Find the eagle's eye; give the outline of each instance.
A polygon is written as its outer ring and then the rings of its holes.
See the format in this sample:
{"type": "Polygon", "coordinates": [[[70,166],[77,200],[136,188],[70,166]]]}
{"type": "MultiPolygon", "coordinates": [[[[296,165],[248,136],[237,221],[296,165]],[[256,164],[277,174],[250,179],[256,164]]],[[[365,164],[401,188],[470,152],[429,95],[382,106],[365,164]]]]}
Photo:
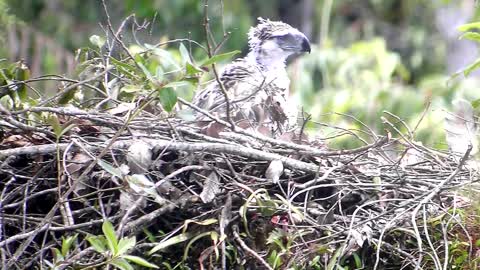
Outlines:
{"type": "Polygon", "coordinates": [[[284,41],[282,42],[288,41],[292,41],[294,40],[294,36],[290,33],[286,33],[288,34],[276,35],[272,36],[272,38],[277,40],[278,41],[284,41]]]}

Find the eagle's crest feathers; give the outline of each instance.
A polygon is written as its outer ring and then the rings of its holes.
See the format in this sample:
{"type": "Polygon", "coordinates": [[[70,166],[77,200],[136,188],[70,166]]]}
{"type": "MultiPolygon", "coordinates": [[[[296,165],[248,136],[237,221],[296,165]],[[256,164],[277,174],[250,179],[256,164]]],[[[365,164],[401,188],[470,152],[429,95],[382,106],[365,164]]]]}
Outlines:
{"type": "Polygon", "coordinates": [[[272,37],[277,34],[285,33],[291,30],[298,31],[298,30],[287,24],[279,21],[272,21],[269,19],[265,19],[261,17],[258,17],[258,25],[250,28],[248,35],[249,46],[252,50],[256,48],[264,41],[272,37]]]}

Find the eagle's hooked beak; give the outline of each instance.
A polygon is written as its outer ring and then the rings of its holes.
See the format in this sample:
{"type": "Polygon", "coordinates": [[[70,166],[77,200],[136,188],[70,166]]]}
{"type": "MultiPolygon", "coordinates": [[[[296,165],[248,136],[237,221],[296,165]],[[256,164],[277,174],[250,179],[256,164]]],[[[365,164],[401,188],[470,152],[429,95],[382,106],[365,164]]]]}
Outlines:
{"type": "Polygon", "coordinates": [[[293,36],[295,36],[295,40],[296,46],[295,44],[296,50],[296,52],[301,53],[307,52],[309,53],[311,52],[311,48],[310,43],[308,39],[303,33],[299,32],[298,32],[293,36]]]}
{"type": "Polygon", "coordinates": [[[305,36],[303,36],[301,46],[301,50],[302,52],[306,52],[310,53],[311,51],[311,49],[309,41],[307,37],[305,36]]]}
{"type": "Polygon", "coordinates": [[[311,48],[310,43],[307,37],[302,33],[295,29],[296,30],[292,33],[286,34],[278,36],[275,40],[282,49],[290,53],[302,53],[306,52],[310,53],[311,52],[311,48]]]}

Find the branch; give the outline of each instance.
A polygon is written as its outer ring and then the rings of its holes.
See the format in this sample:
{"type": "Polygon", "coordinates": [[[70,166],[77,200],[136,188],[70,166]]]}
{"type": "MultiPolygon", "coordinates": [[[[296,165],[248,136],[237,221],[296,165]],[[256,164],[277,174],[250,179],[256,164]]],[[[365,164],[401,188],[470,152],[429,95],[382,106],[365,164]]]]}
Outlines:
{"type": "MultiPolygon", "coordinates": [[[[217,84],[218,84],[225,99],[226,105],[226,113],[227,121],[229,124],[231,129],[235,131],[235,125],[231,118],[231,105],[228,96],[227,92],[223,83],[221,80],[219,75],[217,71],[215,63],[212,63],[212,68],[217,84]]],[[[209,32],[210,28],[209,28],[208,5],[208,0],[204,0],[204,27],[206,38],[207,50],[209,58],[213,57],[212,51],[212,47],[209,40],[209,32]]]]}
{"type": "MultiPolygon", "coordinates": [[[[220,143],[206,143],[184,142],[175,142],[163,140],[144,139],[153,146],[165,149],[180,151],[207,153],[219,154],[223,153],[236,155],[248,158],[267,161],[277,160],[281,160],[286,167],[310,173],[315,173],[319,171],[319,167],[316,165],[296,160],[292,158],[286,157],[280,155],[259,150],[235,145],[227,145],[220,143]]],[[[53,144],[30,146],[4,150],[0,150],[0,160],[9,156],[44,154],[54,153],[58,147],[60,151],[64,151],[68,145],[67,143],[62,143],[58,144],[53,144]]],[[[111,149],[127,149],[135,140],[122,140],[111,143],[111,149]]],[[[106,145],[101,144],[97,145],[86,145],[85,148],[89,150],[103,149],[106,145]]]]}
{"type": "Polygon", "coordinates": [[[266,268],[264,269],[273,270],[274,270],[261,256],[252,249],[246,245],[246,244],[240,237],[237,231],[237,230],[234,229],[233,233],[235,239],[246,252],[252,256],[258,261],[266,268]]]}

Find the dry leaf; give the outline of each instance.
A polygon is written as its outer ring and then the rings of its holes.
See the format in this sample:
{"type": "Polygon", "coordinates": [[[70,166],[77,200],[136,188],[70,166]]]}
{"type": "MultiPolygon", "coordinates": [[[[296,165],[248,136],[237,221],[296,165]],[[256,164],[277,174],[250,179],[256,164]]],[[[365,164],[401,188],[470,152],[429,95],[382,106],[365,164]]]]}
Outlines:
{"type": "Polygon", "coordinates": [[[113,115],[121,115],[125,113],[125,112],[132,111],[134,108],[135,110],[136,103],[128,103],[122,102],[124,103],[121,103],[116,107],[112,109],[108,110],[108,114],[109,113],[113,115]]]}
{"type": "Polygon", "coordinates": [[[204,133],[209,136],[217,138],[221,137],[219,135],[225,128],[226,127],[222,124],[216,122],[212,122],[204,129],[204,133]]]}
{"type": "Polygon", "coordinates": [[[284,170],[283,164],[281,160],[272,160],[270,164],[265,173],[266,178],[270,180],[274,183],[278,183],[281,175],[283,174],[283,168],[284,170]]]}
{"type": "Polygon", "coordinates": [[[22,136],[20,135],[13,135],[6,137],[0,144],[2,147],[4,146],[8,148],[12,148],[21,147],[32,145],[32,143],[22,136]]]}
{"type": "Polygon", "coordinates": [[[204,203],[207,203],[212,201],[219,192],[220,194],[220,181],[218,176],[216,172],[212,171],[206,179],[204,185],[203,189],[200,195],[200,197],[204,203]]]}
{"type": "Polygon", "coordinates": [[[134,174],[141,174],[146,173],[153,162],[152,157],[153,153],[152,152],[152,147],[147,143],[143,141],[139,140],[133,143],[128,149],[127,155],[126,157],[130,171],[134,174]]]}

